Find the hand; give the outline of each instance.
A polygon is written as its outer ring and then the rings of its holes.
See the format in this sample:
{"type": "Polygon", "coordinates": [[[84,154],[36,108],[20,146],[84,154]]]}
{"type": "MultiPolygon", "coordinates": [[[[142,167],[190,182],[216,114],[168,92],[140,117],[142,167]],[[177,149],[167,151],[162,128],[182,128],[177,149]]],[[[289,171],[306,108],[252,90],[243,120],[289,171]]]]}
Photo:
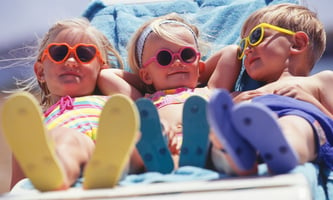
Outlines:
{"type": "Polygon", "coordinates": [[[298,84],[287,84],[280,88],[275,89],[273,93],[279,95],[291,97],[299,100],[306,101],[310,103],[312,103],[315,101],[317,101],[314,96],[302,88],[302,86],[298,84]]]}
{"type": "Polygon", "coordinates": [[[234,102],[237,103],[244,101],[250,100],[254,98],[255,97],[261,96],[265,94],[266,93],[256,90],[249,90],[251,91],[236,92],[232,93],[233,99],[234,102]]]}
{"type": "Polygon", "coordinates": [[[293,84],[291,85],[284,85],[283,87],[279,88],[274,91],[274,94],[286,96],[290,97],[303,101],[305,101],[314,105],[327,115],[332,118],[333,116],[331,112],[312,94],[303,88],[301,85],[297,84],[293,84]]]}
{"type": "Polygon", "coordinates": [[[180,154],[181,144],[179,142],[179,137],[178,139],[177,134],[175,134],[169,138],[168,142],[168,146],[171,154],[174,155],[178,155],[180,154]]]}

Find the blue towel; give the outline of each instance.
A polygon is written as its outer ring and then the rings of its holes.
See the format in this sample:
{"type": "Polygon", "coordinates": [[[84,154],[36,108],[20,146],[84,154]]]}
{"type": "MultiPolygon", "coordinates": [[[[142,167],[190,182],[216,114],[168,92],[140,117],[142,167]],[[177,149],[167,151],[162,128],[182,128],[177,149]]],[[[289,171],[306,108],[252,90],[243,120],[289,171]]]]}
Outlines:
{"type": "Polygon", "coordinates": [[[216,180],[227,176],[207,169],[197,168],[199,167],[184,166],[174,171],[169,174],[164,174],[156,172],[148,172],[140,174],[130,175],[126,176],[123,180],[119,182],[119,185],[126,186],[126,185],[145,184],[163,182],[179,182],[183,181],[204,180],[216,180]]]}

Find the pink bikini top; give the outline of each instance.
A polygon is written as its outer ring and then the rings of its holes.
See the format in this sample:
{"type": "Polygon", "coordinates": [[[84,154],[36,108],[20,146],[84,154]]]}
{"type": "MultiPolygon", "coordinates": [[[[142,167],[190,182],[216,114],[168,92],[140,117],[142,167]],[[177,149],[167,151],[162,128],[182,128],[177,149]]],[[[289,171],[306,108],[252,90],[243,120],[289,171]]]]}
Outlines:
{"type": "Polygon", "coordinates": [[[179,104],[184,103],[187,98],[195,94],[194,91],[194,89],[186,88],[176,88],[178,89],[161,90],[156,92],[152,94],[146,94],[145,97],[153,101],[155,105],[158,109],[163,107],[167,105],[174,104],[179,104]]]}

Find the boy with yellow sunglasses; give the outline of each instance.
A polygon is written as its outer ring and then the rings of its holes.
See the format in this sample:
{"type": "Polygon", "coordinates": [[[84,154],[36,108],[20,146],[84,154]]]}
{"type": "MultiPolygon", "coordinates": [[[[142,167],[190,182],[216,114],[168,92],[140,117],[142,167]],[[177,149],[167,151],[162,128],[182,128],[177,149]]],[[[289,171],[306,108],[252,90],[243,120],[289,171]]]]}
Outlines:
{"type": "MultiPolygon", "coordinates": [[[[314,12],[303,6],[294,4],[278,4],[265,7],[255,12],[245,21],[241,33],[242,38],[238,50],[234,50],[234,57],[242,59],[247,73],[254,80],[264,82],[264,86],[254,90],[230,94],[224,90],[217,90],[211,99],[208,105],[209,120],[217,138],[215,142],[220,144],[227,152],[226,156],[231,158],[235,174],[247,174],[257,167],[257,160],[244,156],[244,152],[251,152],[259,154],[270,170],[274,174],[286,173],[299,164],[312,161],[321,161],[329,168],[333,170],[333,164],[327,160],[332,160],[333,128],[333,105],[330,101],[333,97],[333,92],[330,85],[333,80],[333,71],[323,71],[317,74],[309,76],[312,69],[324,52],[326,44],[326,37],[324,28],[314,12]]],[[[218,65],[216,71],[224,68],[218,65]]],[[[218,87],[218,80],[214,85],[218,87]]]]}

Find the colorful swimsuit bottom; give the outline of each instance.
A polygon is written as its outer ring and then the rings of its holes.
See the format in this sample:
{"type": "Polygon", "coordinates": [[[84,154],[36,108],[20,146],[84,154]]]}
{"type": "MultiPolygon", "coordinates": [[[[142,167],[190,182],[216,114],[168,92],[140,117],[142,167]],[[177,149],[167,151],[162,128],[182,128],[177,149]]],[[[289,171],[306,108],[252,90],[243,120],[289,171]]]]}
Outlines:
{"type": "Polygon", "coordinates": [[[316,144],[318,148],[318,155],[317,162],[323,161],[332,171],[333,169],[333,120],[312,104],[292,98],[284,96],[274,95],[266,95],[264,96],[256,97],[251,101],[261,103],[269,107],[273,111],[280,117],[288,115],[295,115],[303,118],[309,122],[312,127],[315,134],[316,144]],[[321,129],[324,131],[316,131],[321,129]]]}
{"type": "Polygon", "coordinates": [[[99,96],[92,96],[78,97],[72,98],[69,96],[62,97],[59,101],[44,112],[45,122],[48,129],[51,129],[57,127],[64,127],[73,128],[87,135],[95,141],[99,117],[102,109],[105,103],[109,97],[105,96],[99,96]]]}

